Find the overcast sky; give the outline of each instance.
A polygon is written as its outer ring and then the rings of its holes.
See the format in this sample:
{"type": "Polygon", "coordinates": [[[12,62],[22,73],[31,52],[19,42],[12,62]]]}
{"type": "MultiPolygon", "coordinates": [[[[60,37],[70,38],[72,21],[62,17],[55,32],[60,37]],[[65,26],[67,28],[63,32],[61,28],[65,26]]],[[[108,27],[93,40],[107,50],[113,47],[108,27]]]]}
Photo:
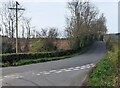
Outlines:
{"type": "MultiPolygon", "coordinates": [[[[26,0],[28,1],[22,0],[18,0],[20,4],[21,5],[26,9],[25,12],[25,16],[33,18],[32,19],[32,26],[36,26],[36,29],[39,30],[42,28],[50,27],[54,27],[58,28],[61,33],[61,37],[63,35],[63,31],[64,31],[66,25],[65,18],[68,14],[67,3],[68,0],[67,1],[65,0],[26,0]]],[[[117,33],[118,31],[118,0],[100,0],[102,1],[96,0],[92,0],[93,4],[97,7],[100,12],[100,13],[104,13],[105,16],[107,21],[106,24],[108,29],[108,33],[117,33]]]]}

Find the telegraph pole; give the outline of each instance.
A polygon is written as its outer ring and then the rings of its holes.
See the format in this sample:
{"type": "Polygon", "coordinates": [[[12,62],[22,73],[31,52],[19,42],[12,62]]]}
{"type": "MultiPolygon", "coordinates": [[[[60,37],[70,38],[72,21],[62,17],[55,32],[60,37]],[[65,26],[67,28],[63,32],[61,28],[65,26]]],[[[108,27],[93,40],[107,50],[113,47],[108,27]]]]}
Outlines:
{"type": "Polygon", "coordinates": [[[8,9],[15,10],[16,10],[16,53],[18,53],[18,10],[26,10],[23,8],[18,8],[18,5],[20,5],[16,0],[16,8],[10,8],[8,9]]]}

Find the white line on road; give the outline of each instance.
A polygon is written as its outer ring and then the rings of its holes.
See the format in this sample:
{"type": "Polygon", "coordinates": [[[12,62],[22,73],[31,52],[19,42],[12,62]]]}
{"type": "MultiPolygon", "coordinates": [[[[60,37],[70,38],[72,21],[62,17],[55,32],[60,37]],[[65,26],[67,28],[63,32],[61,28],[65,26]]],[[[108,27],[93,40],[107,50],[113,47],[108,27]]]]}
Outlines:
{"type": "Polygon", "coordinates": [[[36,73],[31,73],[34,75],[36,73]]]}
{"type": "Polygon", "coordinates": [[[4,76],[4,78],[10,77],[8,76],[4,76]]]}
{"type": "Polygon", "coordinates": [[[75,67],[76,69],[80,69],[82,67],[75,67]]]}
{"type": "Polygon", "coordinates": [[[73,70],[66,69],[65,71],[68,72],[73,70]]]}
{"type": "Polygon", "coordinates": [[[81,68],[85,68],[87,66],[85,65],[83,66],[81,66],[81,68]]]}
{"type": "Polygon", "coordinates": [[[23,78],[23,76],[18,77],[21,78],[23,78]]]}
{"type": "Polygon", "coordinates": [[[86,68],[90,68],[90,66],[86,66],[86,68]]]}
{"type": "Polygon", "coordinates": [[[61,71],[65,71],[67,69],[60,69],[61,71]]]}
{"type": "Polygon", "coordinates": [[[81,69],[75,68],[74,71],[80,70],[81,69]]]}
{"type": "Polygon", "coordinates": [[[14,77],[18,79],[20,77],[14,77]]]}
{"type": "Polygon", "coordinates": [[[75,68],[68,68],[69,70],[73,70],[75,68]]]}
{"type": "Polygon", "coordinates": [[[50,73],[58,71],[56,70],[52,70],[48,72],[50,72],[50,73]]]}
{"type": "Polygon", "coordinates": [[[35,75],[39,75],[41,74],[37,74],[35,75]]]}
{"type": "Polygon", "coordinates": [[[85,69],[85,66],[84,68],[82,67],[79,69],[85,69]]]}
{"type": "MultiPolygon", "coordinates": [[[[33,75],[38,75],[38,76],[42,74],[46,74],[44,75],[55,73],[67,72],[74,71],[82,70],[88,68],[95,67],[95,65],[93,64],[88,64],[86,65],[74,67],[63,69],[56,70],[44,71],[36,73],[32,72],[33,75]]],[[[2,77],[0,77],[0,81],[3,80],[4,80],[4,78],[9,78],[7,77],[18,78],[22,78],[23,76],[24,75],[19,76],[15,75],[10,75],[8,76],[3,76],[3,79],[2,77]]]]}
{"type": "Polygon", "coordinates": [[[49,72],[43,72],[43,74],[47,74],[46,75],[51,73],[49,72]]]}
{"type": "Polygon", "coordinates": [[[63,71],[57,71],[54,73],[61,73],[63,71]]]}

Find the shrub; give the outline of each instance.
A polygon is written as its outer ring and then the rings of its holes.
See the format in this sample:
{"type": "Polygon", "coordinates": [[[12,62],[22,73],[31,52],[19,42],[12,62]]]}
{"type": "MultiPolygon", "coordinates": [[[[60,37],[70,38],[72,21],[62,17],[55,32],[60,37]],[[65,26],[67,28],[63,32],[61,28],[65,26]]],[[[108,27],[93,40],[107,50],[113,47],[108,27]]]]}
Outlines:
{"type": "Polygon", "coordinates": [[[44,39],[40,39],[34,43],[33,43],[31,48],[30,51],[33,52],[40,52],[43,51],[41,52],[48,51],[53,51],[57,49],[55,45],[51,39],[46,39],[48,38],[44,39]]]}
{"type": "Polygon", "coordinates": [[[12,44],[11,43],[7,43],[6,41],[6,43],[2,43],[2,53],[12,53],[13,52],[12,48],[12,44]]]}
{"type": "MultiPolygon", "coordinates": [[[[9,54],[4,54],[0,55],[0,58],[2,55],[2,63],[9,63],[9,65],[13,65],[14,63],[19,61],[20,60],[24,60],[22,59],[26,60],[35,59],[43,58],[56,57],[68,55],[70,55],[77,52],[78,51],[72,50],[66,50],[66,51],[52,52],[41,52],[37,53],[39,52],[33,53],[21,53],[15,54],[17,53],[9,54]]],[[[40,60],[44,62],[45,61],[47,60],[40,60]]]]}
{"type": "Polygon", "coordinates": [[[30,48],[31,53],[32,52],[38,52],[42,51],[42,49],[44,45],[44,41],[41,39],[40,39],[31,45],[33,46],[30,48]]]}
{"type": "Polygon", "coordinates": [[[114,49],[114,45],[115,41],[112,41],[114,40],[110,37],[109,37],[106,43],[106,48],[108,51],[112,51],[113,53],[114,49]]]}

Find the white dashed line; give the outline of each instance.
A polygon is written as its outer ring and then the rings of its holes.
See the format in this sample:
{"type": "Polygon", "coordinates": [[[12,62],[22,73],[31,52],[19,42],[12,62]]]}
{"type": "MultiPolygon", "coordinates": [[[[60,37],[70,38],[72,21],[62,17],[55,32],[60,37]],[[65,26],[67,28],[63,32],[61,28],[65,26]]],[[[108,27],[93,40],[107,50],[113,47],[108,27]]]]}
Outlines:
{"type": "Polygon", "coordinates": [[[51,73],[49,72],[45,72],[42,74],[46,74],[46,75],[51,73]]]}
{"type": "Polygon", "coordinates": [[[86,66],[86,68],[90,68],[90,66],[86,66]]]}
{"type": "Polygon", "coordinates": [[[56,70],[52,70],[48,72],[50,72],[50,73],[58,71],[56,70]]]}
{"type": "Polygon", "coordinates": [[[80,69],[86,69],[82,67],[81,67],[80,69]]]}
{"type": "Polygon", "coordinates": [[[4,78],[10,77],[8,76],[4,76],[4,78]]]}
{"type": "Polygon", "coordinates": [[[75,69],[77,68],[73,69],[76,71],[81,69],[75,69]]]}
{"type": "Polygon", "coordinates": [[[75,67],[76,69],[80,69],[80,67],[75,67]]]}
{"type": "Polygon", "coordinates": [[[66,71],[66,69],[59,69],[62,71],[66,71]]]}
{"type": "Polygon", "coordinates": [[[95,65],[93,64],[91,64],[91,67],[95,67],[95,65]]]}
{"type": "Polygon", "coordinates": [[[15,77],[17,79],[20,77],[15,77]]]}
{"type": "Polygon", "coordinates": [[[21,78],[23,78],[23,76],[18,77],[21,78]]]}
{"type": "Polygon", "coordinates": [[[86,66],[81,66],[81,68],[85,68],[87,66],[85,65],[86,66]]]}
{"type": "MultiPolygon", "coordinates": [[[[47,75],[48,74],[57,73],[66,72],[75,71],[82,70],[88,68],[95,67],[95,65],[93,64],[88,64],[86,65],[74,67],[63,69],[56,70],[44,71],[36,73],[32,72],[33,75],[38,75],[38,76],[42,74],[47,75]]],[[[4,80],[4,78],[13,77],[11,78],[16,78],[16,79],[24,77],[22,75],[20,76],[15,75],[11,75],[9,76],[3,76],[3,78],[1,77],[0,76],[0,81],[4,80]]]]}
{"type": "Polygon", "coordinates": [[[36,73],[31,73],[34,75],[36,73]]]}
{"type": "Polygon", "coordinates": [[[54,73],[61,73],[63,71],[57,71],[54,73]]]}
{"type": "Polygon", "coordinates": [[[73,70],[66,69],[65,71],[68,72],[73,70]]]}
{"type": "Polygon", "coordinates": [[[51,74],[49,73],[43,73],[47,75],[47,74],[51,74]]]}
{"type": "Polygon", "coordinates": [[[73,70],[75,68],[68,68],[69,70],[73,70]]]}
{"type": "Polygon", "coordinates": [[[41,74],[37,74],[35,75],[39,75],[41,74]]]}

